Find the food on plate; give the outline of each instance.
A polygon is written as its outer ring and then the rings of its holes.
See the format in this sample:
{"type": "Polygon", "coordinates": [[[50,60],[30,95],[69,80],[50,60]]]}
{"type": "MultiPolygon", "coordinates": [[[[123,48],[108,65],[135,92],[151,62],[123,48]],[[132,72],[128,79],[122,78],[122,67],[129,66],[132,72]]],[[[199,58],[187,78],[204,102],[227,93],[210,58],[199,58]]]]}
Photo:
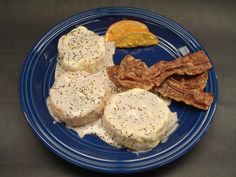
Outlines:
{"type": "Polygon", "coordinates": [[[148,27],[144,24],[140,22],[132,20],[122,20],[115,23],[114,23],[107,29],[105,37],[106,41],[115,41],[121,37],[122,36],[129,33],[134,32],[149,32],[149,31],[148,27]]]}
{"type": "Polygon", "coordinates": [[[60,38],[58,45],[58,60],[55,72],[55,80],[54,84],[50,90],[48,100],[47,98],[48,107],[52,115],[57,121],[61,121],[72,127],[76,127],[90,123],[101,117],[105,105],[105,101],[110,94],[114,94],[120,91],[121,89],[115,87],[113,83],[108,78],[107,74],[104,69],[105,67],[114,65],[113,60],[113,56],[115,52],[115,47],[113,42],[108,42],[104,43],[105,48],[105,52],[102,56],[102,58],[78,58],[82,56],[95,56],[92,52],[101,51],[102,45],[98,43],[104,42],[104,38],[99,36],[81,25],[60,38]],[[89,74],[95,72],[97,74],[89,74]],[[73,55],[73,58],[69,55],[73,55]]]}
{"type": "Polygon", "coordinates": [[[155,92],[156,92],[165,97],[167,97],[173,99],[177,101],[182,101],[187,104],[189,105],[193,105],[195,107],[200,109],[207,110],[213,101],[213,94],[202,91],[206,84],[205,80],[203,78],[203,81],[199,79],[205,77],[205,73],[198,76],[194,76],[190,79],[186,80],[185,79],[181,80],[178,80],[172,77],[167,79],[162,83],[160,87],[155,87],[155,92]]]}
{"type": "Polygon", "coordinates": [[[104,62],[104,67],[101,69],[104,69],[109,66],[113,66],[114,65],[113,56],[115,53],[115,43],[113,42],[106,42],[105,45],[106,48],[104,62]]]}
{"type": "Polygon", "coordinates": [[[202,90],[205,88],[208,76],[206,74],[200,75],[199,74],[205,73],[212,67],[210,62],[207,56],[202,50],[198,52],[181,57],[173,61],[161,61],[148,68],[144,62],[129,55],[125,56],[120,65],[113,66],[107,67],[107,72],[112,82],[118,87],[122,87],[130,89],[133,88],[141,88],[147,90],[154,89],[163,96],[169,98],[173,99],[177,101],[182,101],[188,104],[204,110],[208,109],[211,104],[213,100],[213,95],[209,93],[206,93],[202,90]],[[182,75],[181,79],[180,77],[175,75],[182,75]],[[191,78],[190,76],[196,76],[191,78]],[[195,87],[200,86],[197,88],[195,87]]]}
{"type": "Polygon", "coordinates": [[[153,34],[149,32],[140,32],[138,33],[132,33],[126,34],[118,39],[115,43],[117,48],[132,48],[140,46],[148,46],[157,45],[159,41],[158,41],[157,37],[153,34]]]}
{"type": "Polygon", "coordinates": [[[84,27],[85,26],[80,26],[69,32],[70,33],[64,35],[59,39],[58,46],[59,61],[63,67],[64,68],[69,71],[73,71],[82,70],[90,73],[94,73],[98,71],[103,67],[104,63],[105,53],[106,49],[104,37],[100,36],[84,27]]]}
{"type": "Polygon", "coordinates": [[[103,70],[96,74],[100,75],[98,76],[99,78],[104,80],[104,83],[108,88],[111,96],[120,92],[126,91],[127,89],[120,87],[115,86],[115,85],[110,79],[107,72],[106,73],[106,69],[103,70]]]}
{"type": "Polygon", "coordinates": [[[176,127],[177,123],[177,118],[176,113],[173,113],[169,110],[167,102],[160,98],[156,95],[152,93],[142,89],[136,88],[137,89],[132,89],[125,92],[119,93],[110,98],[104,110],[104,116],[102,117],[103,123],[105,127],[114,139],[116,141],[121,145],[128,148],[133,150],[140,151],[154,148],[156,146],[163,140],[164,140],[169,131],[176,127]]]}
{"type": "Polygon", "coordinates": [[[211,69],[212,66],[208,57],[203,50],[190,54],[184,56],[168,62],[166,61],[161,61],[155,64],[148,70],[147,69],[146,77],[154,81],[155,86],[160,86],[163,81],[170,76],[174,74],[181,75],[193,75],[200,74],[211,69]]]}
{"type": "Polygon", "coordinates": [[[115,66],[111,66],[106,68],[107,74],[109,77],[109,78],[117,88],[120,87],[121,87],[120,80],[119,82],[118,75],[120,66],[118,65],[113,65],[115,66]]]}
{"type": "Polygon", "coordinates": [[[152,33],[151,33],[146,25],[140,22],[132,20],[121,20],[111,25],[108,29],[105,36],[106,41],[114,41],[116,46],[116,47],[123,48],[130,48],[142,46],[146,46],[157,45],[159,42],[158,38],[152,33]]]}
{"type": "MultiPolygon", "coordinates": [[[[113,60],[113,56],[115,52],[115,47],[114,42],[106,42],[105,45],[105,56],[103,62],[100,67],[95,70],[92,71],[95,71],[91,73],[98,72],[103,71],[106,67],[111,66],[115,65],[114,64],[113,60]]],[[[60,62],[57,62],[56,68],[55,71],[55,79],[56,79],[63,73],[67,72],[67,71],[62,65],[60,62]]],[[[60,61],[60,59],[57,60],[60,61]]],[[[87,69],[86,71],[88,71],[87,69]]],[[[92,72],[88,72],[90,73],[92,72]]]]}
{"type": "Polygon", "coordinates": [[[91,135],[92,134],[97,136],[102,140],[108,144],[114,147],[118,148],[122,148],[122,146],[116,141],[115,140],[112,136],[113,135],[110,135],[108,131],[105,127],[103,123],[102,118],[99,118],[99,119],[95,121],[84,126],[81,126],[73,128],[74,131],[76,131],[79,137],[82,138],[87,135],[91,135]]]}
{"type": "Polygon", "coordinates": [[[126,55],[119,65],[108,67],[107,70],[109,76],[113,81],[115,85],[119,85],[125,88],[141,88],[147,90],[149,90],[155,85],[151,82],[150,82],[144,78],[144,75],[148,68],[145,63],[138,59],[136,59],[132,56],[130,55],[126,55]],[[117,73],[117,76],[114,74],[117,73]],[[116,77],[116,81],[115,79],[116,77]]]}
{"type": "MultiPolygon", "coordinates": [[[[170,111],[169,106],[170,101],[146,90],[152,90],[155,84],[146,64],[128,55],[122,60],[121,65],[114,65],[113,60],[113,56],[115,52],[115,45],[124,47],[145,46],[157,43],[157,38],[151,33],[145,25],[139,22],[128,20],[124,20],[112,26],[106,33],[106,40],[102,37],[82,26],[77,27],[67,34],[62,36],[58,43],[58,55],[57,64],[55,72],[55,80],[53,85],[50,89],[47,104],[49,112],[56,121],[62,122],[77,132],[80,137],[90,134],[95,134],[110,145],[118,148],[125,147],[135,151],[149,150],[166,140],[171,133],[175,130],[178,124],[177,114],[170,111]],[[135,88],[129,90],[127,88],[135,88]]],[[[176,81],[184,83],[187,88],[190,81],[193,83],[196,80],[173,77],[176,81]]]]}
{"type": "Polygon", "coordinates": [[[168,78],[168,80],[178,81],[178,82],[182,84],[184,88],[189,89],[197,89],[203,91],[206,86],[208,78],[208,72],[204,72],[204,73],[196,75],[174,75],[168,78]]]}
{"type": "Polygon", "coordinates": [[[57,78],[54,83],[51,89],[50,88],[49,96],[47,100],[48,106],[51,113],[54,117],[60,121],[64,122],[71,127],[75,127],[87,124],[92,122],[96,120],[102,116],[105,105],[105,103],[108,98],[109,94],[109,90],[103,79],[100,79],[100,75],[96,74],[90,74],[85,72],[77,71],[75,72],[68,72],[64,73],[57,78]]]}
{"type": "Polygon", "coordinates": [[[193,75],[200,74],[208,70],[212,67],[210,62],[207,56],[203,51],[200,51],[195,53],[184,56],[172,61],[161,61],[148,68],[145,63],[138,59],[136,59],[130,55],[125,56],[121,62],[120,66],[114,66],[108,67],[107,71],[112,70],[118,73],[118,80],[123,87],[132,88],[133,83],[142,85],[144,89],[148,90],[154,86],[160,86],[165,79],[170,76],[175,74],[182,75],[193,75]],[[131,83],[131,86],[127,85],[122,85],[122,81],[126,81],[131,83]],[[111,69],[112,67],[116,67],[116,69],[111,69]]]}

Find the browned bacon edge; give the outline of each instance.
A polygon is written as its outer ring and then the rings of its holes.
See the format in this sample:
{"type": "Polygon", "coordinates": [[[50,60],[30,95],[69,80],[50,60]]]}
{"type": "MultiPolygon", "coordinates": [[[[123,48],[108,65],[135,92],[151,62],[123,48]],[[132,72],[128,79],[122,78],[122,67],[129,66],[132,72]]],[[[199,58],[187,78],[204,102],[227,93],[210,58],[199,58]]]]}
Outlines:
{"type": "Polygon", "coordinates": [[[200,51],[183,57],[170,62],[164,61],[159,62],[150,68],[147,67],[145,63],[129,55],[126,56],[122,61],[120,66],[112,66],[107,68],[107,72],[109,77],[114,84],[118,87],[131,88],[141,88],[147,90],[153,89],[152,91],[160,93],[162,96],[166,97],[171,98],[177,101],[182,101],[189,105],[192,105],[198,108],[207,110],[211,104],[213,100],[213,94],[202,92],[207,83],[208,76],[207,71],[211,68],[211,64],[207,56],[203,51],[200,51]]]}
{"type": "Polygon", "coordinates": [[[161,61],[155,64],[147,70],[146,76],[149,80],[153,80],[155,84],[155,86],[160,86],[164,80],[170,76],[175,74],[180,75],[193,75],[200,74],[210,69],[212,66],[206,54],[201,49],[201,51],[178,58],[176,60],[168,62],[166,61],[161,61]]]}
{"type": "Polygon", "coordinates": [[[213,95],[212,93],[208,93],[201,91],[205,88],[207,80],[207,74],[203,73],[203,74],[189,78],[186,80],[185,78],[181,79],[180,78],[176,79],[172,77],[167,79],[163,82],[161,86],[157,87],[155,87],[154,92],[157,92],[164,97],[167,97],[179,102],[182,101],[187,104],[202,109],[207,110],[213,101],[213,95]],[[201,79],[202,77],[203,81],[199,79],[201,79]]]}
{"type": "Polygon", "coordinates": [[[139,59],[135,59],[134,57],[130,55],[126,55],[123,60],[122,60],[120,65],[112,66],[108,67],[107,70],[108,75],[112,82],[118,87],[122,87],[131,89],[132,88],[141,88],[146,90],[150,90],[154,85],[154,83],[150,82],[148,82],[144,77],[143,79],[143,74],[148,68],[146,64],[140,60],[139,59]]]}
{"type": "Polygon", "coordinates": [[[177,81],[186,89],[197,89],[203,91],[206,86],[208,78],[208,72],[204,72],[204,73],[192,76],[186,75],[175,75],[168,78],[168,80],[173,81],[171,80],[175,80],[177,81]]]}
{"type": "Polygon", "coordinates": [[[130,55],[126,55],[123,59],[120,64],[120,66],[118,74],[118,78],[121,80],[125,80],[142,81],[143,79],[144,74],[148,69],[147,65],[139,59],[137,59],[130,55]]]}
{"type": "Polygon", "coordinates": [[[111,66],[106,68],[106,69],[108,76],[113,83],[116,87],[121,87],[121,85],[118,78],[119,68],[121,66],[117,65],[114,65],[116,66],[111,66]]]}

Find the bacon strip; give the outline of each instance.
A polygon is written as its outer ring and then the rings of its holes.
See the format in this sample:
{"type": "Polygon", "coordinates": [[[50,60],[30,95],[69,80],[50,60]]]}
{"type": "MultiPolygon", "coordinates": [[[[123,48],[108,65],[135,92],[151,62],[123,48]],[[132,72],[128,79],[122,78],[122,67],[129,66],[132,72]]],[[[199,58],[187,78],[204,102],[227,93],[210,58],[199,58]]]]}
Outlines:
{"type": "Polygon", "coordinates": [[[200,74],[210,69],[212,66],[206,54],[202,50],[195,53],[186,55],[186,56],[178,58],[176,60],[168,62],[166,61],[161,61],[155,64],[147,71],[146,76],[149,80],[153,80],[155,84],[155,86],[160,86],[165,79],[174,74],[183,75],[187,74],[188,75],[193,75],[200,74]]]}
{"type": "Polygon", "coordinates": [[[213,101],[213,95],[212,93],[208,93],[201,91],[205,88],[206,82],[207,81],[201,81],[200,78],[206,78],[206,74],[205,73],[203,74],[184,81],[182,80],[177,80],[173,78],[169,78],[164,81],[161,86],[155,88],[154,91],[160,93],[162,96],[167,97],[179,102],[182,101],[187,104],[198,108],[201,109],[207,110],[213,101]],[[196,83],[192,86],[191,83],[196,83]]]}
{"type": "Polygon", "coordinates": [[[169,62],[165,61],[161,61],[152,66],[153,67],[148,68],[146,64],[140,60],[128,55],[123,59],[120,65],[112,66],[107,68],[107,72],[109,77],[114,84],[118,87],[131,88],[141,88],[147,90],[151,90],[160,94],[165,97],[171,98],[177,101],[182,101],[189,105],[192,105],[198,108],[207,110],[211,104],[213,100],[213,94],[204,92],[203,91],[207,83],[208,77],[207,71],[212,67],[210,62],[207,56],[203,51],[198,51],[200,52],[193,53],[169,62]]]}
{"type": "Polygon", "coordinates": [[[186,89],[197,89],[203,91],[206,86],[208,78],[208,72],[204,72],[204,73],[192,76],[186,75],[181,76],[179,75],[175,75],[168,78],[168,80],[172,81],[173,80],[177,81],[186,89]]]}
{"type": "Polygon", "coordinates": [[[145,63],[138,59],[136,59],[132,56],[130,55],[128,55],[122,60],[120,65],[112,66],[108,67],[107,70],[108,75],[111,80],[117,87],[122,86],[122,87],[131,89],[132,88],[141,88],[146,90],[150,90],[154,85],[154,83],[150,82],[145,78],[143,78],[143,73],[145,73],[148,69],[147,65],[145,63]]]}
{"type": "Polygon", "coordinates": [[[119,79],[122,80],[128,79],[131,80],[140,81],[144,80],[143,77],[145,72],[147,72],[148,68],[146,64],[139,59],[137,59],[130,55],[126,55],[121,62],[118,75],[119,79]]]}
{"type": "Polygon", "coordinates": [[[116,87],[121,87],[120,80],[119,82],[118,75],[120,66],[118,65],[114,65],[116,66],[111,66],[106,68],[107,73],[110,79],[114,84],[116,87]]]}

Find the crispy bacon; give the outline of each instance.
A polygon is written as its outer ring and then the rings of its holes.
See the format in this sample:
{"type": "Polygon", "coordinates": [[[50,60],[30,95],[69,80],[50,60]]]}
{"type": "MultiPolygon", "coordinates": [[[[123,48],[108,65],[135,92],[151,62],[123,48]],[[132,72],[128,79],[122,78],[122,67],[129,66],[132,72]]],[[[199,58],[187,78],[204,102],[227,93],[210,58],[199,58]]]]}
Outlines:
{"type": "Polygon", "coordinates": [[[193,53],[169,62],[165,61],[161,61],[148,68],[146,64],[140,60],[128,55],[123,59],[120,65],[112,66],[107,68],[107,72],[109,77],[114,84],[118,87],[131,88],[141,88],[147,90],[151,90],[159,93],[165,97],[171,98],[177,101],[182,101],[187,104],[192,105],[198,108],[203,109],[208,109],[213,100],[213,96],[211,93],[207,93],[203,92],[204,89],[207,83],[208,75],[207,71],[212,67],[210,62],[207,56],[203,51],[198,51],[200,52],[193,53]]]}
{"type": "Polygon", "coordinates": [[[187,104],[198,108],[201,109],[207,110],[213,101],[213,94],[202,91],[205,87],[206,83],[206,79],[204,78],[207,78],[205,73],[202,74],[194,77],[194,76],[190,79],[182,79],[178,80],[173,78],[173,77],[166,79],[159,87],[155,87],[154,91],[160,93],[162,96],[170,98],[176,101],[182,101],[187,104]],[[202,77],[204,81],[200,80],[202,77]],[[191,83],[195,83],[192,86],[191,83]]]}
{"type": "Polygon", "coordinates": [[[166,61],[161,61],[155,64],[148,70],[147,71],[146,76],[149,80],[153,80],[155,84],[155,86],[160,86],[163,81],[170,76],[176,74],[181,75],[185,75],[185,74],[189,75],[193,75],[200,74],[208,70],[212,67],[210,62],[207,56],[204,52],[205,51],[198,51],[198,52],[191,54],[189,54],[183,57],[177,58],[176,60],[168,62],[166,61]]]}
{"type": "Polygon", "coordinates": [[[119,82],[118,75],[120,66],[116,65],[115,66],[111,66],[106,68],[107,73],[110,79],[114,84],[116,87],[121,87],[120,80],[119,82]]]}
{"type": "Polygon", "coordinates": [[[126,55],[122,61],[121,62],[119,70],[118,76],[120,80],[124,80],[127,79],[137,81],[142,81],[143,79],[144,73],[147,72],[148,68],[146,64],[139,59],[137,59],[130,55],[126,55]]]}
{"type": "Polygon", "coordinates": [[[186,75],[175,75],[168,78],[168,80],[173,81],[171,80],[175,80],[177,81],[186,89],[197,89],[203,91],[206,86],[208,78],[208,72],[204,72],[204,73],[192,76],[186,75]]]}
{"type": "Polygon", "coordinates": [[[122,60],[120,65],[112,66],[108,67],[107,70],[108,75],[112,82],[117,86],[121,86],[125,88],[141,88],[146,90],[150,90],[154,85],[154,83],[150,82],[144,78],[143,77],[143,73],[145,73],[148,68],[145,63],[138,59],[136,59],[130,55],[128,55],[122,60]]]}

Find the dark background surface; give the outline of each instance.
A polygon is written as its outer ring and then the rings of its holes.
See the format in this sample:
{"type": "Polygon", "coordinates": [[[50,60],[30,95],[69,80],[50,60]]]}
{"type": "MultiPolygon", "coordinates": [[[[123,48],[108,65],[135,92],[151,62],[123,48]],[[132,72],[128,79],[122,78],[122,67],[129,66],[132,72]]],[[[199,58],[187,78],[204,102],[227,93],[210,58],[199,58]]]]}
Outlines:
{"type": "Polygon", "coordinates": [[[133,176],[144,176],[151,177],[155,176],[198,177],[219,176],[236,177],[236,103],[235,99],[236,95],[236,59],[235,55],[236,45],[236,5],[235,1],[156,1],[152,0],[136,1],[127,0],[117,1],[100,0],[98,1],[6,1],[0,1],[0,114],[0,176],[5,177],[12,176],[16,177],[21,176],[28,177],[47,177],[56,176],[61,177],[68,176],[105,176],[105,175],[88,171],[72,165],[53,154],[44,146],[34,134],[26,122],[20,108],[18,96],[18,84],[19,74],[24,60],[28,52],[34,43],[46,32],[53,26],[60,21],[74,14],[88,9],[105,6],[132,6],[147,9],[161,14],[174,20],[189,30],[200,42],[208,52],[211,58],[218,76],[219,82],[219,102],[214,120],[211,127],[199,143],[191,151],[178,160],[159,169],[133,176]]]}

